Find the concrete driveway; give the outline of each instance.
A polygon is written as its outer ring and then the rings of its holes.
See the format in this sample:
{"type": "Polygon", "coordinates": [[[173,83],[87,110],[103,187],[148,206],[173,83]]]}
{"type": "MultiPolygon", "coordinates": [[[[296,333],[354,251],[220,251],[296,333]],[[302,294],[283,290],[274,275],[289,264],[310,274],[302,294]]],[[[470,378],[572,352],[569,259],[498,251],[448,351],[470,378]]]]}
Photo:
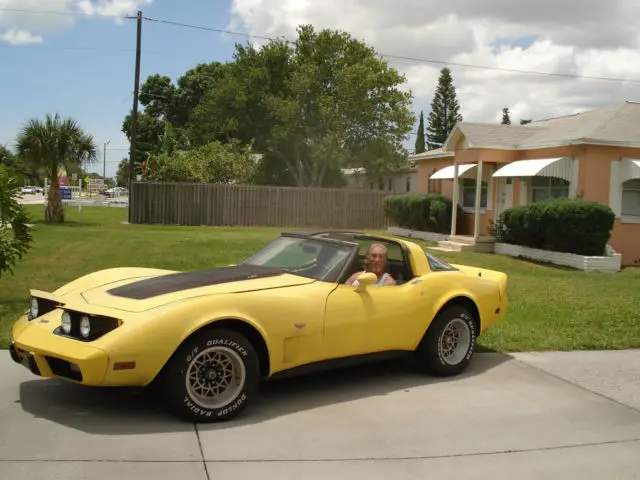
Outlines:
{"type": "Polygon", "coordinates": [[[508,355],[479,353],[468,371],[459,378],[444,380],[417,375],[402,365],[386,363],[265,384],[260,400],[232,423],[196,426],[173,419],[149,394],[126,390],[88,389],[57,381],[39,379],[11,361],[6,351],[0,351],[0,470],[4,479],[155,479],[205,480],[210,479],[276,480],[359,479],[373,480],[498,478],[619,479],[640,478],[640,351],[508,355]]]}

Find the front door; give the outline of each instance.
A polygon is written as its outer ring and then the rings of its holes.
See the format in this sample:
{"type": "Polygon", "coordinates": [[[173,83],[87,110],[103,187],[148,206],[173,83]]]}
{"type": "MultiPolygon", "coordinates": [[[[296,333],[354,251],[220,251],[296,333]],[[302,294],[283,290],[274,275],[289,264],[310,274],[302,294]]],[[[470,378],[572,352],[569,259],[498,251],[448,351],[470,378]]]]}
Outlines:
{"type": "Polygon", "coordinates": [[[496,218],[503,212],[513,206],[513,179],[510,177],[499,177],[497,181],[497,197],[496,214],[496,218]]]}

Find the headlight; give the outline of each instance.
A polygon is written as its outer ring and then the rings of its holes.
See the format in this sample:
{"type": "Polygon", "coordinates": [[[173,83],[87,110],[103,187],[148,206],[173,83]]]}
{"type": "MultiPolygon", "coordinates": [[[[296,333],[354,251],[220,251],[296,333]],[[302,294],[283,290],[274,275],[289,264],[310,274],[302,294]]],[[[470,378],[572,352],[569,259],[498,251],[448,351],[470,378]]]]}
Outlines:
{"type": "Polygon", "coordinates": [[[31,318],[37,318],[38,316],[39,310],[39,306],[38,299],[34,297],[32,297],[30,303],[30,310],[31,318]]]}
{"type": "Polygon", "coordinates": [[[88,338],[91,332],[90,320],[88,316],[84,315],[81,319],[80,324],[80,333],[83,338],[88,338]]]}
{"type": "Polygon", "coordinates": [[[66,335],[70,334],[72,326],[71,321],[71,317],[69,313],[70,312],[64,311],[61,317],[61,321],[62,329],[66,335]]]}

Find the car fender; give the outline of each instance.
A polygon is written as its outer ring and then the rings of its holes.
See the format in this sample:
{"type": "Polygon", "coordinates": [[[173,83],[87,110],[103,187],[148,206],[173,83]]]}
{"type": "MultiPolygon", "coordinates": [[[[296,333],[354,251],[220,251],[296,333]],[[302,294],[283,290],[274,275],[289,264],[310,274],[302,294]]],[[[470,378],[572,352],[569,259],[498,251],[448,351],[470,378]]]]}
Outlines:
{"type": "MultiPolygon", "coordinates": [[[[241,322],[251,327],[261,336],[269,355],[272,346],[267,333],[257,320],[240,309],[229,305],[222,296],[215,302],[220,306],[212,307],[210,302],[212,298],[195,298],[182,301],[168,308],[157,319],[160,324],[165,324],[172,333],[170,337],[175,339],[167,348],[159,348],[152,369],[148,374],[153,378],[157,377],[184,343],[188,339],[201,330],[212,327],[217,323],[224,321],[234,321],[241,322]],[[175,324],[175,318],[186,319],[178,329],[175,324]]],[[[155,322],[151,320],[149,324],[155,322]]]]}

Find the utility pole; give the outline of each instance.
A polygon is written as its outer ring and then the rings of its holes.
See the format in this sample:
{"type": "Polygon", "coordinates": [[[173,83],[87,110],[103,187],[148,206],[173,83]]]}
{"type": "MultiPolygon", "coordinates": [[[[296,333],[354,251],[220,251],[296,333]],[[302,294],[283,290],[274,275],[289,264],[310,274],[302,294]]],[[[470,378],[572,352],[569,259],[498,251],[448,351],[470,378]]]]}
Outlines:
{"type": "Polygon", "coordinates": [[[129,173],[130,180],[128,214],[128,220],[130,224],[132,219],[131,210],[131,206],[133,183],[135,180],[135,165],[136,147],[137,124],[140,71],[141,43],[142,31],[142,11],[137,11],[137,32],[135,70],[134,91],[131,132],[130,150],[129,173]]]}
{"type": "Polygon", "coordinates": [[[104,142],[103,162],[103,179],[106,183],[106,148],[107,146],[110,142],[110,140],[106,142],[104,142]]]}

